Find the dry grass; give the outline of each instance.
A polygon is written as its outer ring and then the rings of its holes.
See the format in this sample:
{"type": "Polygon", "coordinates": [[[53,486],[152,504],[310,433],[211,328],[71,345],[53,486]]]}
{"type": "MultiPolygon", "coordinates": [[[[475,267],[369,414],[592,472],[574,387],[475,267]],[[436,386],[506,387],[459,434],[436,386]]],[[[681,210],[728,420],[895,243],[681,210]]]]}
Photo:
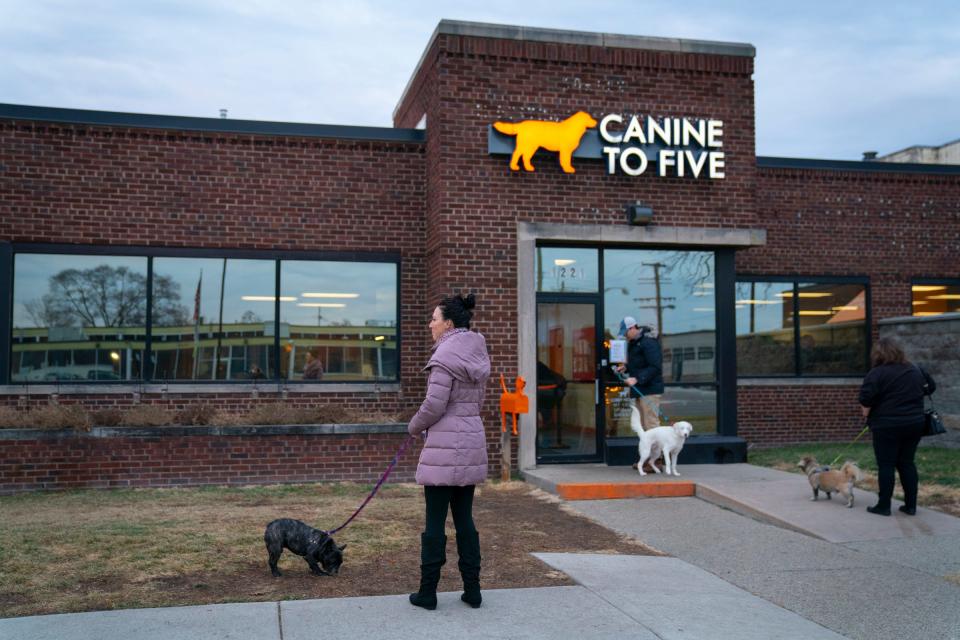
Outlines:
{"type": "MultiPolygon", "coordinates": [[[[285,551],[280,561],[283,578],[270,577],[262,538],[265,524],[278,517],[294,517],[326,530],[342,524],[366,495],[370,486],[344,483],[256,487],[85,491],[25,494],[0,498],[0,617],[109,609],[408,593],[417,584],[419,559],[418,542],[423,525],[422,489],[415,485],[386,485],[357,520],[335,536],[338,544],[347,543],[344,567],[337,578],[312,577],[302,559],[285,551]]],[[[556,502],[521,482],[488,483],[478,488],[473,516],[481,533],[484,588],[508,588],[573,584],[570,579],[531,556],[532,551],[650,554],[657,552],[603,528],[580,515],[564,513],[556,502]]],[[[459,588],[455,547],[448,520],[448,557],[441,586],[445,591],[459,588]]]]}
{"type": "Polygon", "coordinates": [[[174,423],[175,416],[173,412],[159,405],[145,404],[135,405],[128,410],[124,411],[119,424],[125,426],[148,427],[153,427],[166,426],[174,423]]]}

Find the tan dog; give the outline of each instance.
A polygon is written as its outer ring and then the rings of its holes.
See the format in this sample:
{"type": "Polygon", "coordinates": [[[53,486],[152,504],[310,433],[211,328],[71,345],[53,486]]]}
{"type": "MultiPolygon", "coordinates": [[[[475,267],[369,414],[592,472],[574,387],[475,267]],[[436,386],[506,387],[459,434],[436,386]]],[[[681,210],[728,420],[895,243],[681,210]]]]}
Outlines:
{"type": "Polygon", "coordinates": [[[522,157],[525,171],[534,172],[531,161],[538,149],[542,148],[560,153],[560,165],[565,173],[575,173],[572,163],[572,154],[578,147],[586,129],[597,126],[597,121],[588,114],[580,111],[560,123],[555,122],[530,120],[517,123],[495,122],[492,126],[498,131],[507,135],[515,135],[517,139],[510,163],[510,168],[515,171],[519,170],[518,160],[522,157]]]}
{"type": "Polygon", "coordinates": [[[855,463],[847,460],[839,470],[830,470],[825,467],[821,467],[814,457],[806,456],[801,459],[797,465],[807,476],[813,491],[812,501],[816,501],[821,490],[827,493],[827,499],[831,499],[831,494],[836,491],[847,498],[847,507],[852,508],[854,503],[853,488],[854,482],[862,479],[862,473],[855,463]]]}

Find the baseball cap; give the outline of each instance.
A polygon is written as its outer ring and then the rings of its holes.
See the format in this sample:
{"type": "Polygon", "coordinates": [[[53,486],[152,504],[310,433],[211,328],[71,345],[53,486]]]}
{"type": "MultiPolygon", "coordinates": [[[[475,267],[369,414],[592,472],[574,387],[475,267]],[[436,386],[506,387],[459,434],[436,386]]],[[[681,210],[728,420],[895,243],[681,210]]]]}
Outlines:
{"type": "Polygon", "coordinates": [[[618,332],[618,336],[625,336],[628,329],[632,327],[637,326],[637,321],[634,317],[630,316],[625,316],[622,320],[618,332]]]}

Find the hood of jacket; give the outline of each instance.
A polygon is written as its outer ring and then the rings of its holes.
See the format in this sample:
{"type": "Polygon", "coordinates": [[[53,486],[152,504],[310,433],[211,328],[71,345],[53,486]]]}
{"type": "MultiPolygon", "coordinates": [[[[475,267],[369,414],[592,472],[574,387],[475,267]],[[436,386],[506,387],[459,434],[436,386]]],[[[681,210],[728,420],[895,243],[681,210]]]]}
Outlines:
{"type": "Polygon", "coordinates": [[[488,378],[490,374],[490,363],[485,338],[479,333],[472,331],[465,331],[452,334],[437,345],[425,369],[440,365],[455,378],[462,381],[478,383],[488,378]]]}

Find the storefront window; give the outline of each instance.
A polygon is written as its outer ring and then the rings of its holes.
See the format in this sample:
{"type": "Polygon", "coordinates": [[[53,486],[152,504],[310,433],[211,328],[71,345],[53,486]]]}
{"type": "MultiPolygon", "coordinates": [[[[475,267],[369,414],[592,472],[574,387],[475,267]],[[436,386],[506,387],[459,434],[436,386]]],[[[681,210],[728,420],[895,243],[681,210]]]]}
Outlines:
{"type": "Polygon", "coordinates": [[[867,331],[866,321],[865,287],[859,284],[832,284],[798,283],[799,304],[800,350],[800,375],[841,375],[866,373],[867,331]]]}
{"type": "Polygon", "coordinates": [[[145,336],[147,276],[147,259],[140,257],[17,254],[14,263],[13,314],[11,378],[13,382],[90,381],[139,379],[145,336]]]}
{"type": "Polygon", "coordinates": [[[736,286],[737,367],[739,376],[794,375],[796,368],[794,343],[793,284],[778,282],[738,282],[736,286]]]}
{"type": "MultiPolygon", "coordinates": [[[[661,421],[668,425],[683,420],[694,425],[696,434],[711,434],[717,431],[716,407],[717,403],[717,388],[713,385],[680,385],[667,387],[661,398],[660,410],[663,415],[661,421]]],[[[605,391],[606,437],[626,437],[635,435],[630,425],[631,413],[630,406],[637,401],[624,387],[607,387],[605,391]]]]}
{"type": "Polygon", "coordinates": [[[158,257],[154,259],[152,336],[153,380],[236,380],[273,378],[275,260],[254,260],[158,257]]]}
{"type": "Polygon", "coordinates": [[[538,247],[536,251],[535,264],[535,276],[537,292],[579,292],[588,293],[597,292],[599,279],[598,266],[598,250],[594,249],[563,247],[538,247]]]}
{"type": "Polygon", "coordinates": [[[296,380],[323,380],[327,381],[395,379],[397,375],[397,267],[392,263],[294,261],[281,261],[281,377],[296,380]]]}
{"type": "Polygon", "coordinates": [[[737,283],[736,311],[738,376],[860,375],[866,371],[867,345],[866,286],[860,283],[784,282],[747,281],[737,283]]]}
{"type": "Polygon", "coordinates": [[[641,324],[659,329],[661,345],[664,352],[664,381],[674,383],[714,382],[716,378],[713,353],[716,344],[714,252],[641,250],[604,250],[604,316],[606,325],[605,340],[615,338],[621,319],[629,314],[641,324]]]}
{"type": "Polygon", "coordinates": [[[935,316],[947,313],[955,313],[960,312],[960,281],[926,281],[916,282],[912,285],[912,316],[935,316]]]}
{"type": "Polygon", "coordinates": [[[71,255],[14,253],[14,276],[11,381],[24,383],[98,381],[177,381],[330,380],[372,381],[397,379],[398,265],[394,262],[360,262],[263,258],[71,255]],[[140,370],[148,344],[151,365],[140,370]]]}

